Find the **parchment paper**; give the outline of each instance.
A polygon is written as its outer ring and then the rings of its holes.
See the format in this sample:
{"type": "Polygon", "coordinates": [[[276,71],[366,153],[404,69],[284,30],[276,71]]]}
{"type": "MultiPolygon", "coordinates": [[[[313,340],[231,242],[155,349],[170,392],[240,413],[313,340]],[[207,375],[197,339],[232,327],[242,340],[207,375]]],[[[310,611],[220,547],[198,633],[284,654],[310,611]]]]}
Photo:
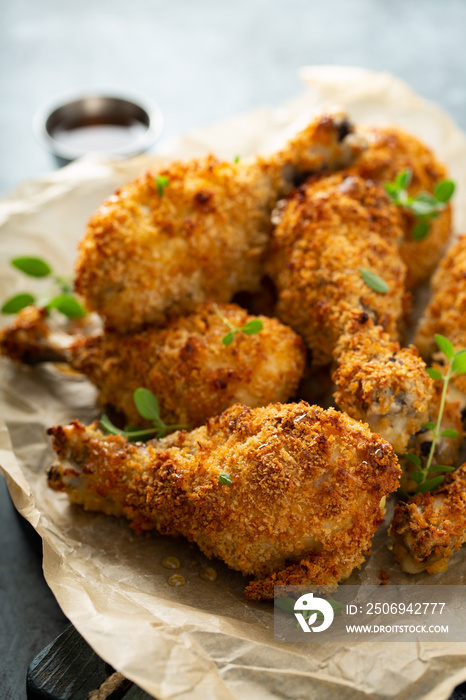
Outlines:
{"type": "MultiPolygon", "coordinates": [[[[44,429],[77,418],[87,423],[97,416],[93,389],[85,379],[64,373],[51,365],[26,369],[3,359],[0,364],[0,412],[8,427],[0,426],[0,464],[17,509],[30,521],[44,540],[44,575],[65,614],[102,658],[157,698],[183,700],[289,698],[328,699],[393,698],[446,699],[455,685],[466,679],[466,643],[431,644],[278,644],[273,641],[273,605],[247,603],[243,596],[245,579],[219,562],[209,562],[219,572],[216,583],[200,580],[199,569],[208,563],[194,545],[163,536],[136,537],[125,521],[86,512],[70,504],[67,497],[47,489],[44,473],[53,456],[44,429]],[[187,584],[176,589],[166,584],[170,572],[160,564],[164,555],[177,555],[187,584]]],[[[301,69],[306,91],[279,109],[262,108],[162,145],[160,151],[164,157],[192,157],[212,151],[225,158],[272,150],[308,121],[313,113],[337,104],[347,109],[352,120],[370,123],[395,122],[417,134],[446,162],[458,188],[455,200],[455,231],[466,230],[466,137],[440,108],[417,97],[403,82],[390,75],[346,67],[326,66],[301,69]]],[[[158,159],[150,155],[127,161],[82,160],[52,174],[23,184],[0,204],[0,300],[25,289],[44,289],[44,282],[25,279],[8,266],[9,259],[20,254],[41,255],[63,274],[71,273],[77,241],[82,237],[86,220],[106,196],[158,159]]],[[[349,582],[377,583],[380,569],[384,567],[393,583],[465,583],[465,550],[455,555],[447,572],[436,577],[403,575],[387,548],[388,539],[383,529],[376,535],[372,556],[349,582]]]]}

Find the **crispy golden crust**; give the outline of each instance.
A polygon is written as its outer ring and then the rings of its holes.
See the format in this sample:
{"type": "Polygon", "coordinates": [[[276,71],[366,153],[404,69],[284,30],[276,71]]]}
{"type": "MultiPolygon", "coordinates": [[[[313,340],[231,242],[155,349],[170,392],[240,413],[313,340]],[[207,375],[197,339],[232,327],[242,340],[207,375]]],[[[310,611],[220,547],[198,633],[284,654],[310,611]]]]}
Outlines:
{"type": "Polygon", "coordinates": [[[236,291],[257,289],[261,278],[263,257],[270,237],[270,213],[277,198],[290,189],[296,168],[308,170],[347,166],[361,150],[361,144],[348,127],[342,132],[343,118],[327,115],[316,120],[282,151],[267,159],[261,158],[250,164],[221,162],[212,156],[187,162],[175,162],[161,171],[151,170],[110,197],[90,220],[85,237],[80,243],[76,269],[76,289],[83,297],[88,307],[102,315],[108,326],[123,331],[136,328],[146,323],[162,323],[168,314],[188,313],[200,302],[209,299],[221,302],[229,301],[236,291]],[[158,190],[157,180],[160,176],[169,179],[161,197],[158,190]]]}
{"type": "Polygon", "coordinates": [[[406,451],[409,440],[429,418],[428,412],[434,393],[433,382],[425,371],[426,366],[414,346],[401,349],[399,344],[392,341],[380,327],[374,325],[364,312],[353,315],[352,320],[347,326],[335,349],[338,368],[332,377],[337,388],[334,395],[337,405],[355,419],[367,421],[373,431],[379,433],[392,444],[396,452],[401,453],[406,451]]]}
{"type": "MultiPolygon", "coordinates": [[[[437,349],[435,341],[435,334],[440,334],[446,336],[458,350],[466,347],[466,236],[462,235],[449,250],[442,260],[432,279],[432,298],[419,325],[415,339],[415,343],[426,360],[430,360],[437,349]]],[[[454,379],[454,385],[466,395],[466,376],[459,376],[454,379]]]]}
{"type": "MultiPolygon", "coordinates": [[[[382,184],[393,181],[397,174],[408,168],[412,169],[413,177],[408,190],[411,195],[415,195],[422,191],[433,192],[436,183],[447,176],[445,167],[437,161],[432,152],[415,137],[394,126],[389,127],[361,128],[362,133],[366,136],[369,146],[350,172],[382,184]]],[[[423,241],[412,240],[412,231],[416,222],[415,218],[408,210],[402,209],[404,238],[400,245],[400,253],[408,268],[407,281],[408,288],[414,287],[429,278],[437,264],[450,236],[451,224],[451,208],[449,205],[442,214],[431,222],[429,234],[423,241]]]]}
{"type": "Polygon", "coordinates": [[[87,428],[76,422],[66,427],[51,428],[58,459],[48,473],[49,485],[56,490],[65,490],[72,501],[90,509],[128,517],[137,530],[156,528],[162,533],[182,535],[195,542],[206,555],[220,557],[232,568],[266,581],[248,588],[247,595],[254,600],[273,596],[273,582],[336,582],[361,563],[369,551],[371,538],[382,521],[382,498],[397,488],[400,470],[391,446],[363,425],[332,409],[326,410],[302,403],[252,409],[237,404],[191,433],[176,433],[163,440],[145,445],[129,443],[120,436],[104,436],[93,427],[87,428]],[[227,472],[232,478],[231,486],[219,483],[220,472],[227,472]]]}
{"type": "MultiPolygon", "coordinates": [[[[290,329],[275,319],[262,317],[263,329],[256,335],[236,334],[232,345],[226,346],[221,341],[229,329],[214,311],[214,305],[208,302],[197,306],[195,312],[185,317],[173,318],[164,329],[151,327],[137,333],[129,334],[107,331],[95,337],[77,340],[70,349],[73,367],[86,374],[100,391],[99,402],[103,407],[109,404],[124,413],[128,422],[137,425],[142,422],[133,401],[133,392],[139,387],[149,388],[159,399],[163,419],[169,424],[185,424],[195,428],[234,403],[241,402],[253,407],[279,401],[285,401],[294,395],[305,366],[305,348],[300,338],[290,329]]],[[[219,304],[218,309],[235,327],[241,327],[254,318],[238,306],[219,304]]]]}
{"type": "Polygon", "coordinates": [[[40,308],[33,306],[28,306],[20,311],[14,319],[11,324],[0,330],[0,354],[19,362],[28,363],[35,358],[43,356],[49,334],[49,328],[47,322],[47,312],[45,308],[40,308]]]}
{"type": "Polygon", "coordinates": [[[429,573],[439,573],[447,568],[449,559],[454,552],[459,549],[466,540],[466,464],[463,464],[458,470],[447,477],[443,485],[432,493],[420,494],[411,499],[406,503],[400,503],[396,506],[393,520],[390,529],[390,535],[393,541],[393,551],[396,559],[406,573],[418,573],[426,569],[429,573]]]}
{"type": "Polygon", "coordinates": [[[173,163],[162,171],[148,171],[139,179],[127,185],[106,201],[89,222],[86,235],[80,244],[76,270],[76,289],[84,298],[89,308],[99,312],[105,319],[108,326],[123,330],[138,327],[145,323],[162,323],[168,313],[176,314],[192,310],[195,305],[208,298],[227,302],[236,290],[255,290],[260,279],[261,261],[269,236],[269,217],[274,198],[273,184],[258,167],[245,168],[239,164],[222,163],[211,156],[203,160],[173,163]],[[156,180],[160,176],[168,178],[169,183],[160,197],[156,180]]]}
{"type": "Polygon", "coordinates": [[[277,315],[300,334],[312,351],[313,362],[321,366],[331,360],[335,344],[342,333],[350,313],[354,310],[364,310],[393,338],[397,337],[397,328],[404,311],[404,285],[406,268],[397,251],[396,243],[402,236],[400,214],[379,186],[361,179],[337,174],[302,186],[285,204],[277,215],[280,220],[273,234],[268,270],[277,287],[278,294],[277,315]],[[385,279],[389,286],[389,293],[382,294],[371,289],[363,280],[360,273],[360,267],[369,269],[385,279]]]}

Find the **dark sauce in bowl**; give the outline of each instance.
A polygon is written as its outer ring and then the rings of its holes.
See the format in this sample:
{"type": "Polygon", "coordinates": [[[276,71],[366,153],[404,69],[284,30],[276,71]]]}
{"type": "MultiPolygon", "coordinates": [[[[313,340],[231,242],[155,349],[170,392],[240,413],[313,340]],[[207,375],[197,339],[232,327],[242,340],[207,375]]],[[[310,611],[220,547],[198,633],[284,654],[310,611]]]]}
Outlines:
{"type": "Polygon", "coordinates": [[[161,112],[157,105],[144,101],[135,101],[121,97],[106,96],[89,94],[63,103],[38,113],[35,120],[35,131],[39,139],[56,157],[60,165],[67,163],[87,153],[101,153],[112,156],[129,156],[144,152],[153,144],[160,134],[163,121],[161,112]]]}

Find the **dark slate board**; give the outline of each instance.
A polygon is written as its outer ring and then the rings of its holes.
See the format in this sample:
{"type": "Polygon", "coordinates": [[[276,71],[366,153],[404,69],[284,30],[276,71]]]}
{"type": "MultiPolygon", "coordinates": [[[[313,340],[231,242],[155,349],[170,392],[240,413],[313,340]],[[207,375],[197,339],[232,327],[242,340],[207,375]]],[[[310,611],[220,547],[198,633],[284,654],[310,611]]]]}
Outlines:
{"type": "Polygon", "coordinates": [[[98,656],[71,625],[65,632],[58,637],[40,653],[36,657],[29,666],[27,677],[27,699],[32,700],[88,700],[91,692],[101,689],[100,700],[151,700],[151,696],[119,674],[115,674],[114,669],[102,660],[98,656]]]}

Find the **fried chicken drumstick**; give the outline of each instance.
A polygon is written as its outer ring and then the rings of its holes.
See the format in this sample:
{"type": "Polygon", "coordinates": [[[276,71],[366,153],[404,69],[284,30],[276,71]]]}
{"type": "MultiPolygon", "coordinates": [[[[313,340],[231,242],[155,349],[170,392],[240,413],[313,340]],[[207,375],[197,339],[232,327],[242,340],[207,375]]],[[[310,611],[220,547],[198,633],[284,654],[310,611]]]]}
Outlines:
{"type": "Polygon", "coordinates": [[[303,338],[312,351],[312,363],[317,366],[336,361],[337,369],[333,377],[336,384],[335,400],[340,408],[356,419],[367,421],[372,429],[391,442],[399,453],[405,452],[410,437],[428,418],[427,412],[434,387],[415,348],[400,349],[397,339],[405,308],[405,265],[401,259],[398,246],[402,238],[401,215],[378,185],[355,176],[348,177],[343,173],[320,179],[303,186],[276,211],[277,226],[272,237],[269,271],[278,291],[277,316],[291,325],[303,338]],[[388,293],[380,293],[369,286],[362,277],[361,268],[376,272],[388,285],[388,293]]]}
{"type": "Polygon", "coordinates": [[[438,573],[446,570],[451,555],[461,547],[466,540],[466,464],[463,464],[458,470],[447,476],[444,483],[432,493],[420,494],[406,502],[397,504],[390,530],[390,535],[393,541],[393,553],[405,572],[413,574],[426,570],[430,573],[438,573]]]}
{"type": "Polygon", "coordinates": [[[366,142],[356,134],[344,115],[330,114],[316,119],[281,151],[268,158],[258,158],[249,164],[220,162],[212,156],[187,162],[175,162],[160,171],[151,170],[110,197],[92,217],[80,246],[76,268],[76,290],[83,298],[89,310],[99,312],[107,326],[123,332],[149,323],[163,324],[167,316],[186,313],[205,300],[228,302],[237,291],[252,291],[258,288],[262,274],[263,257],[270,238],[270,214],[276,201],[293,187],[295,177],[322,170],[334,170],[348,166],[361,151],[366,142]]]}
{"type": "Polygon", "coordinates": [[[313,365],[324,365],[331,361],[337,342],[344,332],[350,315],[355,310],[364,311],[396,341],[404,309],[406,268],[398,253],[397,244],[402,239],[401,218],[400,213],[380,187],[360,178],[336,174],[304,185],[275,211],[274,220],[277,225],[273,233],[268,264],[268,271],[277,288],[278,299],[276,315],[299,333],[311,350],[313,365]],[[365,268],[377,274],[385,280],[389,288],[387,294],[382,294],[368,286],[361,276],[360,268],[365,268]]]}
{"type": "Polygon", "coordinates": [[[285,401],[294,395],[305,366],[305,348],[300,338],[289,328],[274,318],[260,317],[263,327],[259,333],[252,335],[237,332],[231,345],[225,346],[221,341],[229,329],[219,313],[231,324],[240,328],[255,318],[236,305],[206,303],[197,306],[194,312],[186,316],[171,319],[164,328],[149,327],[139,332],[126,334],[105,330],[95,335],[73,337],[51,331],[45,309],[29,307],[20,313],[14,323],[0,332],[0,352],[14,359],[33,363],[42,360],[66,360],[75,369],[85,374],[99,390],[98,402],[102,407],[111,406],[123,414],[128,424],[141,425],[141,418],[133,401],[133,392],[141,386],[157,395],[164,420],[171,424],[185,424],[195,428],[238,401],[254,408],[278,401],[285,401]]]}
{"type": "MultiPolygon", "coordinates": [[[[412,171],[412,180],[408,188],[409,195],[414,196],[422,192],[433,192],[436,184],[446,177],[446,170],[429,148],[415,137],[399,128],[392,126],[384,127],[358,127],[367,139],[368,147],[354,166],[350,168],[349,173],[368,179],[383,185],[388,182],[394,181],[397,175],[407,169],[412,171]]],[[[431,221],[428,235],[422,240],[413,240],[412,233],[417,219],[408,208],[401,208],[403,238],[399,244],[400,254],[407,267],[407,288],[412,288],[427,280],[434,270],[449,239],[451,228],[451,207],[447,206],[439,216],[431,221]]]]}
{"type": "Polygon", "coordinates": [[[426,371],[426,366],[415,347],[402,348],[368,318],[366,312],[355,312],[351,318],[335,349],[334,355],[336,359],[337,368],[332,377],[336,386],[334,397],[339,408],[355,419],[367,422],[372,430],[380,434],[391,443],[398,454],[405,452],[410,438],[418,432],[422,425],[432,418],[430,411],[434,395],[433,382],[426,371]]]}
{"type": "Polygon", "coordinates": [[[332,409],[325,410],[303,402],[252,409],[238,403],[191,433],[177,432],[164,439],[147,443],[128,443],[122,436],[105,436],[93,426],[85,427],[76,421],[65,427],[57,426],[51,429],[57,458],[48,473],[48,483],[54,490],[66,492],[73,503],[82,504],[86,509],[128,518],[137,531],[155,529],[164,534],[181,535],[196,543],[204,554],[222,559],[230,567],[256,578],[246,589],[247,598],[258,600],[273,598],[273,584],[332,584],[349,576],[354,567],[359,567],[370,550],[371,538],[383,519],[384,498],[397,488],[400,470],[392,447],[365,426],[332,409]],[[232,484],[219,483],[220,472],[229,473],[232,484]]]}

